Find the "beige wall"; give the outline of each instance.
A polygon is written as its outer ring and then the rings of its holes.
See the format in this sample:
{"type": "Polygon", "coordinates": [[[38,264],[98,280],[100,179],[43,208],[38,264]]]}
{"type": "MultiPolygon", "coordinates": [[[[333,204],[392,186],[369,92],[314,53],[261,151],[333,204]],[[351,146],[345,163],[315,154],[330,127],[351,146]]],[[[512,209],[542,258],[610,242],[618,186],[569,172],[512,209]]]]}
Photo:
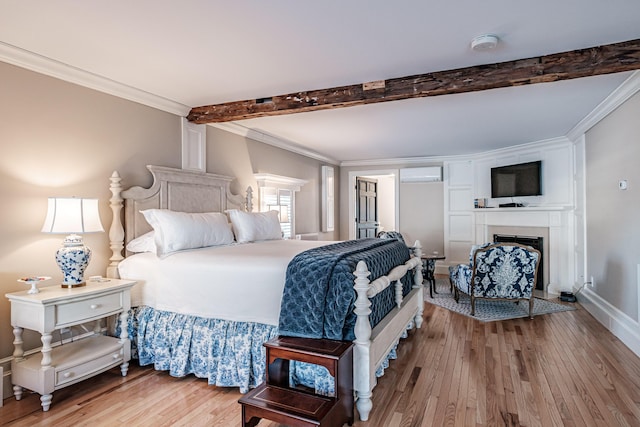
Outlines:
{"type": "Polygon", "coordinates": [[[400,229],[411,245],[416,239],[421,242],[423,254],[444,254],[444,193],[442,182],[428,182],[424,183],[400,183],[400,229]]]}
{"type": "MultiPolygon", "coordinates": [[[[178,116],[32,72],[0,62],[1,95],[0,104],[2,154],[0,158],[0,189],[3,201],[0,220],[1,237],[0,252],[0,359],[9,357],[13,351],[9,304],[4,294],[26,288],[15,280],[26,275],[50,275],[54,279],[47,283],[57,286],[63,277],[54,261],[54,253],[61,244],[62,236],[40,233],[46,210],[47,196],[74,196],[99,198],[103,225],[107,230],[111,220],[109,178],[113,170],[119,170],[124,188],[134,185],[149,186],[152,178],[144,166],[148,164],[181,167],[181,120],[178,116]]],[[[258,203],[257,188],[253,173],[264,172],[309,180],[296,196],[296,233],[314,233],[320,231],[320,170],[321,162],[214,128],[207,127],[207,171],[238,177],[232,184],[232,192],[241,193],[250,185],[255,189],[254,203],[258,203]]],[[[86,275],[104,275],[110,254],[107,232],[85,236],[85,241],[94,253],[86,275]]],[[[40,347],[39,335],[25,330],[25,349],[40,347]]],[[[320,239],[332,240],[340,234],[337,227],[334,233],[320,233],[320,239]]],[[[339,179],[339,169],[336,168],[336,183],[339,179]]],[[[336,219],[340,210],[336,204],[336,219]]]]}
{"type": "MultiPolygon", "coordinates": [[[[443,182],[433,183],[401,183],[398,190],[399,206],[399,230],[412,243],[416,240],[420,240],[424,253],[432,253],[437,251],[440,255],[444,253],[444,209],[443,182]]],[[[441,166],[441,164],[427,163],[423,164],[406,164],[351,166],[341,168],[340,191],[339,201],[340,207],[340,239],[349,239],[349,222],[353,220],[349,215],[349,192],[353,190],[349,181],[349,174],[375,175],[383,172],[392,172],[398,174],[400,168],[430,166],[441,166]],[[368,173],[375,170],[374,174],[368,173]]],[[[379,203],[393,203],[393,200],[379,200],[379,203]]]]}
{"type": "MultiPolygon", "coordinates": [[[[321,203],[320,197],[321,185],[321,170],[322,162],[218,129],[212,126],[207,126],[207,170],[236,177],[231,186],[232,192],[244,194],[247,187],[251,186],[254,191],[254,210],[258,209],[258,189],[253,173],[268,173],[300,179],[309,181],[296,193],[295,234],[319,233],[319,240],[336,240],[340,234],[338,226],[333,232],[320,233],[321,203]]],[[[336,177],[335,182],[339,182],[340,176],[340,168],[334,167],[336,177]]],[[[339,207],[336,203],[335,210],[335,218],[339,216],[339,207]]],[[[335,188],[337,201],[339,196],[339,189],[335,188]]]]}
{"type": "MultiPolygon", "coordinates": [[[[109,178],[114,169],[121,173],[124,185],[149,185],[151,177],[143,166],[148,163],[180,167],[180,117],[0,62],[0,145],[0,192],[2,199],[0,210],[0,359],[10,356],[13,351],[13,336],[10,321],[10,306],[3,294],[27,288],[16,279],[28,275],[49,275],[54,278],[48,284],[56,285],[63,277],[55,262],[54,255],[64,236],[40,233],[47,206],[47,196],[73,196],[99,198],[103,226],[107,228],[111,220],[109,178]]],[[[109,256],[107,232],[85,236],[85,241],[94,253],[86,275],[104,275],[109,256]]],[[[25,332],[26,348],[40,346],[39,335],[25,332]]]]}
{"type": "Polygon", "coordinates": [[[640,207],[640,123],[640,93],[636,93],[633,97],[587,132],[585,146],[586,168],[587,280],[593,275],[595,283],[594,292],[633,319],[638,320],[639,283],[638,272],[640,260],[640,226],[638,222],[640,207]],[[628,180],[628,189],[623,191],[618,189],[619,180],[628,180]]]}

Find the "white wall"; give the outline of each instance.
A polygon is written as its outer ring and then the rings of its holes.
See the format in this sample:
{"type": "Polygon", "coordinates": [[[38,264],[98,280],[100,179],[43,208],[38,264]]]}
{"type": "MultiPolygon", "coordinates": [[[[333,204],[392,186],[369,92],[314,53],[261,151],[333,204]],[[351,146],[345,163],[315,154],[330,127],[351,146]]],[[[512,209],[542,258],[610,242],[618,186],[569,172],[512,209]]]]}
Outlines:
{"type": "Polygon", "coordinates": [[[383,201],[378,204],[378,218],[381,230],[390,231],[396,230],[396,213],[395,204],[386,202],[389,200],[395,200],[396,194],[396,175],[374,175],[369,177],[378,181],[378,198],[383,201]]]}
{"type": "MultiPolygon", "coordinates": [[[[474,230],[475,228],[473,211],[474,205],[474,161],[469,159],[445,162],[443,170],[444,184],[443,206],[444,220],[444,240],[446,260],[446,264],[451,265],[468,262],[469,251],[475,240],[474,230]]],[[[437,271],[442,274],[447,271],[437,271]]]]}
{"type": "Polygon", "coordinates": [[[458,158],[454,160],[445,162],[444,174],[445,178],[444,197],[445,232],[444,237],[447,256],[446,264],[454,264],[467,262],[471,245],[480,238],[476,235],[474,203],[474,198],[486,198],[490,207],[495,210],[500,203],[516,202],[531,206],[554,207],[572,210],[574,206],[573,175],[574,166],[573,145],[566,137],[550,141],[545,141],[477,155],[458,158]],[[542,160],[542,196],[537,196],[502,199],[490,199],[491,189],[490,172],[492,167],[533,161],[542,160]]]}
{"type": "Polygon", "coordinates": [[[533,206],[573,206],[573,149],[572,144],[567,138],[559,138],[552,141],[546,141],[491,153],[485,153],[474,158],[474,198],[489,198],[489,206],[496,207],[502,203],[515,202],[533,206]],[[542,195],[524,197],[491,199],[491,168],[513,164],[528,162],[542,160],[542,195]]]}
{"type": "Polygon", "coordinates": [[[592,291],[605,301],[618,309],[632,319],[639,320],[639,282],[638,271],[640,264],[640,155],[640,94],[637,94],[595,126],[585,135],[586,179],[587,269],[587,278],[593,275],[594,283],[592,291]],[[619,190],[620,180],[627,180],[628,190],[619,190]]]}

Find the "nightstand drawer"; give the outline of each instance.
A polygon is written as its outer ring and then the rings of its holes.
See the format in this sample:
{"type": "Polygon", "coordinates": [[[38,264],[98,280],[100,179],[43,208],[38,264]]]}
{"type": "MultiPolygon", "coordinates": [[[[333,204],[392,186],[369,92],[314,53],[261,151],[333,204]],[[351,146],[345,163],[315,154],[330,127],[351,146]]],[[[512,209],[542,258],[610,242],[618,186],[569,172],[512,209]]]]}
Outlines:
{"type": "Polygon", "coordinates": [[[89,319],[102,317],[108,314],[122,310],[123,306],[122,301],[122,293],[112,293],[114,294],[103,295],[98,297],[85,299],[84,300],[56,305],[56,327],[67,324],[76,324],[89,319]]]}
{"type": "Polygon", "coordinates": [[[123,363],[123,350],[121,348],[105,355],[73,367],[56,372],[55,387],[58,388],[67,383],[80,381],[85,377],[89,377],[93,374],[103,370],[108,367],[123,363]]]}

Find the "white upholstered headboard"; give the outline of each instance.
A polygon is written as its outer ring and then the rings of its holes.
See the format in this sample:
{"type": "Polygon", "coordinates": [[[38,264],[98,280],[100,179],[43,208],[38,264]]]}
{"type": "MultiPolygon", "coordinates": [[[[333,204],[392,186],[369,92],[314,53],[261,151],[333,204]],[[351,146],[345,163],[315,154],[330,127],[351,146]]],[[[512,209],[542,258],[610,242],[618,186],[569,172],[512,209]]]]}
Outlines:
{"type": "Polygon", "coordinates": [[[123,259],[122,252],[128,242],[152,229],[139,211],[152,208],[192,213],[201,212],[223,212],[228,209],[252,210],[252,192],[249,186],[246,196],[230,194],[230,183],[235,178],[216,174],[197,172],[159,166],[147,165],[153,177],[153,184],[148,188],[136,186],[123,191],[120,183],[121,179],[116,171],[112,175],[110,189],[113,195],[110,202],[113,213],[113,222],[109,230],[110,246],[113,253],[107,272],[108,277],[117,277],[117,265],[123,259]],[[121,218],[121,211],[124,203],[124,227],[121,218]]]}

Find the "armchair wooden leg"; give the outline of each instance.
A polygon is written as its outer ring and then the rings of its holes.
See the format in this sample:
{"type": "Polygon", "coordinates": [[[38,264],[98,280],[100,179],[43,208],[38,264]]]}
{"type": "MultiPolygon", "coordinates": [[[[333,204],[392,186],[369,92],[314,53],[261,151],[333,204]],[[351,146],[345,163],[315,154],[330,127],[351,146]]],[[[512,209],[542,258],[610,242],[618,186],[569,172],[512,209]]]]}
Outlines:
{"type": "Polygon", "coordinates": [[[533,319],[534,315],[533,317],[534,298],[532,296],[529,301],[529,318],[532,319],[533,319]]]}
{"type": "Polygon", "coordinates": [[[471,301],[471,316],[475,316],[475,298],[472,293],[471,297],[470,295],[471,301]]]}
{"type": "Polygon", "coordinates": [[[450,278],[449,280],[450,282],[450,287],[452,290],[454,295],[454,299],[458,304],[459,300],[459,295],[457,287],[453,285],[453,283],[450,278]]]}

